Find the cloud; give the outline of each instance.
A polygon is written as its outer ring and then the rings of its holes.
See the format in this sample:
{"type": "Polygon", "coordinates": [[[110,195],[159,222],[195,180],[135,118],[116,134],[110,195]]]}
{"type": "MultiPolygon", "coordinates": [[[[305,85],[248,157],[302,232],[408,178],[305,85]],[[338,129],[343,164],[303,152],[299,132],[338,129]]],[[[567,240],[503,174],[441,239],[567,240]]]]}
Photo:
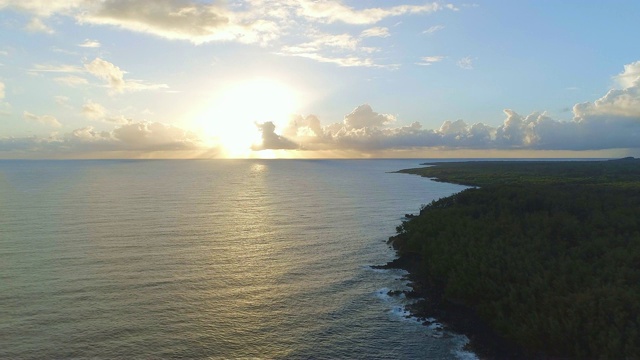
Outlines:
{"type": "Polygon", "coordinates": [[[441,61],[445,59],[445,56],[425,56],[427,57],[422,57],[420,62],[417,62],[416,65],[427,66],[429,66],[433,64],[441,61]]]}
{"type": "Polygon", "coordinates": [[[40,18],[36,17],[35,17],[31,19],[31,21],[26,25],[26,29],[31,32],[39,32],[48,34],[52,34],[54,33],[53,29],[52,29],[45,24],[40,18]]]}
{"type": "Polygon", "coordinates": [[[0,81],[0,116],[5,116],[10,114],[11,112],[11,106],[9,103],[4,101],[6,94],[5,85],[4,83],[0,81]]]}
{"type": "Polygon", "coordinates": [[[134,31],[148,33],[171,39],[180,39],[203,43],[205,38],[209,37],[213,39],[218,32],[229,24],[230,20],[225,10],[218,6],[193,2],[173,0],[139,1],[107,0],[101,2],[92,12],[80,16],[81,21],[105,25],[111,25],[134,31]]]}
{"type": "Polygon", "coordinates": [[[264,19],[264,12],[273,16],[274,12],[261,8],[251,9],[251,11],[233,11],[221,1],[213,4],[192,0],[166,0],[144,1],[111,0],[97,1],[75,0],[2,0],[0,4],[0,9],[6,8],[35,15],[35,19],[47,18],[56,15],[73,17],[81,24],[93,24],[114,26],[132,31],[150,34],[169,39],[185,40],[197,44],[213,41],[235,41],[243,43],[265,43],[278,37],[280,29],[278,22],[264,19]]]}
{"type": "Polygon", "coordinates": [[[95,40],[86,39],[84,42],[78,45],[79,47],[90,48],[97,48],[101,47],[101,43],[95,40]]]}
{"type": "Polygon", "coordinates": [[[286,128],[284,131],[284,135],[288,137],[302,137],[307,136],[320,138],[324,138],[326,135],[323,129],[319,119],[314,115],[309,115],[305,117],[301,115],[292,115],[286,128]]]}
{"type": "Polygon", "coordinates": [[[275,133],[275,125],[271,122],[264,122],[266,123],[256,124],[262,134],[262,140],[260,144],[255,144],[251,146],[252,150],[256,151],[270,149],[297,149],[298,145],[294,142],[282,136],[275,133]]]}
{"type": "Polygon", "coordinates": [[[70,109],[73,108],[69,103],[70,98],[66,96],[57,95],[59,96],[54,96],[54,101],[60,106],[64,108],[70,109]]]}
{"type": "Polygon", "coordinates": [[[114,92],[120,93],[126,90],[127,91],[155,90],[159,89],[168,88],[168,85],[164,84],[145,84],[136,80],[129,80],[125,81],[124,76],[125,72],[115,65],[109,62],[99,58],[95,58],[92,62],[85,64],[85,70],[96,77],[106,81],[111,90],[114,92]]]}
{"type": "Polygon", "coordinates": [[[120,115],[115,116],[109,114],[107,110],[102,105],[95,102],[89,99],[82,107],[82,114],[89,119],[94,120],[100,120],[104,122],[109,123],[121,125],[133,123],[131,119],[124,117],[126,116],[120,115]]]}
{"type": "MultiPolygon", "coordinates": [[[[625,71],[620,74],[625,80],[620,84],[628,85],[621,89],[613,89],[595,101],[576,104],[573,109],[573,118],[569,120],[556,120],[544,112],[533,112],[524,116],[511,109],[504,109],[505,117],[495,126],[482,123],[469,123],[461,119],[444,121],[440,127],[426,130],[418,121],[404,126],[394,127],[396,119],[393,115],[377,113],[367,103],[357,107],[340,122],[323,126],[315,115],[294,115],[282,132],[289,144],[300,144],[298,150],[309,150],[358,151],[362,154],[373,154],[380,151],[429,149],[448,150],[525,150],[594,151],[614,149],[640,149],[640,74],[636,74],[636,62],[625,66],[625,71]]],[[[275,134],[275,128],[272,123],[265,133],[275,134]]]]}
{"type": "MultiPolygon", "coordinates": [[[[344,67],[366,67],[396,69],[398,64],[383,64],[367,55],[381,51],[376,47],[361,46],[360,40],[372,37],[390,37],[387,27],[374,27],[342,34],[318,36],[315,27],[337,22],[352,26],[373,25],[389,17],[428,14],[444,10],[458,10],[455,6],[436,2],[419,5],[402,4],[386,7],[357,8],[345,5],[342,0],[242,0],[235,2],[205,2],[198,0],[167,0],[145,1],[111,0],[94,1],[78,0],[0,0],[0,9],[7,8],[35,15],[32,21],[40,21],[39,29],[49,31],[41,20],[56,15],[73,17],[78,24],[101,25],[111,26],[173,40],[182,40],[197,44],[212,42],[234,42],[272,47],[275,54],[300,57],[344,67]],[[284,37],[285,41],[275,41],[284,37]]],[[[92,48],[99,47],[100,43],[94,40],[87,39],[78,46],[92,48]]],[[[158,89],[138,81],[131,89],[158,89]]],[[[112,92],[122,92],[124,88],[116,87],[112,92]]]]}
{"type": "Polygon", "coordinates": [[[394,68],[398,66],[397,64],[383,65],[377,64],[370,58],[363,58],[355,56],[339,57],[333,57],[321,55],[317,53],[310,52],[310,53],[301,52],[297,52],[282,53],[278,53],[281,55],[285,55],[301,57],[311,59],[319,62],[330,63],[337,65],[341,67],[365,67],[394,68]]]}
{"type": "MultiPolygon", "coordinates": [[[[149,84],[139,80],[125,79],[126,72],[110,62],[97,57],[95,59],[81,67],[73,65],[63,65],[37,64],[27,71],[31,74],[50,73],[56,73],[75,74],[79,73],[90,74],[99,79],[106,81],[107,85],[111,90],[112,93],[121,93],[127,91],[159,90],[168,88],[167,84],[149,84]]],[[[76,86],[88,84],[88,80],[78,75],[69,75],[55,78],[55,81],[68,86],[76,86]]]]}
{"type": "MultiPolygon", "coordinates": [[[[388,68],[397,68],[396,64],[381,65],[363,54],[376,52],[381,49],[357,45],[354,49],[353,39],[342,39],[347,43],[342,43],[336,37],[337,43],[326,42],[325,47],[309,50],[319,40],[311,29],[337,22],[353,26],[372,25],[390,17],[430,14],[442,10],[458,10],[454,5],[435,2],[418,5],[401,4],[385,7],[358,8],[346,5],[340,0],[241,0],[233,2],[220,1],[208,2],[197,0],[166,0],[144,1],[114,0],[89,1],[84,0],[0,0],[0,10],[5,8],[33,15],[34,27],[42,31],[51,31],[41,20],[54,16],[64,16],[74,18],[78,24],[111,26],[135,32],[149,34],[167,39],[188,41],[195,44],[214,42],[233,42],[273,47],[274,53],[307,58],[317,61],[352,67],[356,66],[388,68]],[[329,53],[322,51],[328,47],[333,49],[337,46],[357,53],[329,53]],[[284,37],[285,41],[275,41],[284,37]]],[[[349,31],[356,41],[370,37],[389,37],[389,30],[384,27],[374,27],[364,30],[349,31]]],[[[93,48],[101,46],[98,41],[87,39],[78,46],[93,48]]]]}
{"type": "Polygon", "coordinates": [[[106,114],[106,109],[101,105],[92,101],[93,100],[89,100],[83,105],[82,110],[82,112],[84,116],[90,119],[99,119],[103,118],[106,114]]]}
{"type": "Polygon", "coordinates": [[[29,112],[25,111],[23,113],[23,119],[28,122],[32,122],[37,123],[48,126],[55,127],[60,127],[62,126],[60,122],[54,117],[49,115],[46,115],[38,116],[29,112]]]}
{"type": "Polygon", "coordinates": [[[473,60],[472,58],[467,56],[468,57],[461,58],[457,63],[458,67],[463,68],[461,69],[469,70],[473,69],[473,60]]]}
{"type": "Polygon", "coordinates": [[[34,14],[40,17],[49,17],[55,14],[62,14],[67,15],[88,2],[85,0],[2,0],[0,3],[0,10],[6,8],[34,14]]]}
{"type": "Polygon", "coordinates": [[[373,127],[381,127],[389,124],[396,120],[393,115],[385,114],[380,114],[373,111],[370,105],[365,104],[357,107],[352,112],[345,116],[343,122],[347,130],[368,128],[373,127]]]}
{"type": "Polygon", "coordinates": [[[381,38],[389,37],[390,35],[388,28],[384,27],[373,27],[375,28],[370,28],[363,31],[362,32],[360,36],[364,38],[369,37],[383,37],[381,38]]]}
{"type": "Polygon", "coordinates": [[[280,36],[281,26],[275,21],[264,18],[264,14],[256,9],[252,12],[233,11],[222,3],[205,3],[198,1],[176,0],[138,1],[106,0],[93,7],[91,11],[76,15],[80,22],[114,26],[133,31],[146,33],[169,39],[184,40],[197,44],[215,41],[236,41],[242,43],[251,43],[266,44],[280,36]]]}
{"type": "Polygon", "coordinates": [[[86,70],[91,74],[97,77],[107,81],[110,87],[116,91],[121,92],[124,88],[125,84],[124,77],[124,72],[120,68],[109,62],[101,59],[97,58],[91,62],[85,65],[86,70]]]}
{"type": "Polygon", "coordinates": [[[624,65],[624,71],[613,78],[624,88],[634,87],[638,87],[640,79],[640,60],[632,63],[624,65]]]}
{"type": "Polygon", "coordinates": [[[137,123],[130,123],[117,127],[110,133],[110,137],[118,141],[118,145],[127,149],[148,150],[193,150],[202,147],[200,138],[194,133],[175,126],[156,122],[139,122],[137,123]]]}
{"type": "Polygon", "coordinates": [[[60,65],[40,64],[36,64],[35,66],[27,71],[30,73],[50,73],[48,72],[55,73],[81,73],[86,70],[80,67],[73,65],[60,65]]]}
{"type": "Polygon", "coordinates": [[[303,57],[322,62],[332,63],[344,67],[392,67],[395,65],[385,65],[377,64],[368,54],[378,51],[377,48],[361,46],[360,43],[361,39],[346,33],[340,34],[329,34],[316,31],[313,31],[307,34],[311,41],[292,46],[283,46],[278,55],[303,57]]]}
{"type": "Polygon", "coordinates": [[[576,104],[573,109],[575,120],[580,122],[601,121],[613,121],[625,118],[634,119],[640,119],[640,61],[625,65],[623,72],[615,77],[618,83],[624,87],[621,89],[611,89],[602,97],[593,102],[588,102],[576,104]]]}
{"type": "MultiPolygon", "coordinates": [[[[441,126],[433,129],[424,128],[417,120],[407,125],[397,126],[396,116],[377,112],[368,104],[360,105],[344,117],[342,121],[323,126],[319,118],[313,115],[293,115],[280,134],[273,122],[256,124],[261,133],[262,143],[251,146],[254,151],[270,149],[309,151],[330,151],[362,155],[383,154],[387,152],[426,150],[472,150],[490,152],[498,150],[547,151],[594,151],[616,149],[640,149],[640,76],[633,77],[635,66],[626,66],[623,73],[627,87],[611,90],[595,101],[576,104],[573,109],[573,118],[567,121],[554,119],[544,112],[534,112],[524,116],[511,109],[504,109],[504,117],[497,126],[477,122],[471,123],[461,119],[444,121],[441,126]]],[[[91,127],[80,128],[64,135],[46,138],[0,139],[0,149],[27,151],[89,152],[102,151],[137,151],[138,156],[144,152],[202,150],[207,148],[198,135],[172,125],[150,122],[134,122],[123,117],[110,117],[102,107],[91,101],[87,101],[82,108],[88,116],[103,116],[104,121],[121,122],[112,131],[98,131],[91,127]]],[[[25,111],[24,120],[56,126],[57,120],[50,116],[38,116],[25,111]]]]}
{"type": "Polygon", "coordinates": [[[188,152],[187,155],[198,156],[215,154],[215,150],[204,145],[201,139],[194,133],[175,126],[156,122],[130,122],[130,123],[118,126],[109,131],[99,131],[90,126],[77,129],[65,134],[54,134],[48,137],[0,138],[0,152],[17,152],[25,155],[30,153],[37,154],[45,154],[52,157],[70,155],[83,157],[83,154],[89,154],[117,152],[124,152],[125,156],[139,157],[154,152],[162,152],[166,154],[188,152]]]}
{"type": "Polygon", "coordinates": [[[304,0],[299,0],[299,5],[298,14],[308,19],[329,23],[340,22],[359,25],[370,24],[374,24],[386,18],[408,14],[432,13],[441,10],[447,9],[456,10],[454,6],[449,4],[443,5],[436,3],[421,5],[400,5],[387,8],[370,8],[359,10],[353,8],[345,5],[340,1],[334,0],[322,0],[318,1],[304,0]]]}
{"type": "Polygon", "coordinates": [[[442,30],[445,28],[443,25],[435,25],[428,28],[428,29],[423,31],[423,32],[421,33],[430,35],[442,30]]]}
{"type": "Polygon", "coordinates": [[[64,85],[74,87],[76,86],[88,84],[88,80],[82,77],[71,75],[68,76],[53,78],[53,80],[64,85]]]}

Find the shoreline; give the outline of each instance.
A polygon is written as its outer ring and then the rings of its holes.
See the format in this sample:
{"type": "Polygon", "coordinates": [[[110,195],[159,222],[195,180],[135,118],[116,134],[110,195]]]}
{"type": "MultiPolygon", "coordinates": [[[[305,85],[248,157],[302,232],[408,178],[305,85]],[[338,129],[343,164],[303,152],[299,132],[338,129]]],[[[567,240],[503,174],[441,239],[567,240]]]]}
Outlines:
{"type": "MultiPolygon", "coordinates": [[[[443,325],[445,329],[465,336],[469,339],[469,343],[465,345],[464,350],[471,351],[481,359],[531,359],[536,357],[531,354],[527,354],[522,348],[508,341],[496,333],[469,307],[448,301],[443,298],[444,286],[430,283],[418,277],[419,269],[419,258],[399,255],[396,241],[400,235],[390,236],[387,243],[395,250],[399,257],[383,265],[373,265],[373,269],[398,269],[407,271],[406,279],[409,281],[412,291],[402,291],[406,298],[416,300],[405,308],[425,326],[432,324],[427,319],[434,318],[443,325]]],[[[397,296],[398,292],[394,292],[392,296],[397,296]]]]}
{"type": "MultiPolygon", "coordinates": [[[[433,318],[444,325],[446,329],[465,336],[469,339],[469,343],[465,345],[464,350],[471,351],[480,359],[533,359],[538,357],[526,353],[523,348],[505,339],[490,328],[486,321],[482,320],[473,309],[460,303],[454,303],[443,298],[444,288],[443,284],[430,283],[426,279],[422,279],[416,274],[420,273],[419,264],[420,259],[416,256],[401,255],[398,244],[403,234],[399,234],[389,237],[387,244],[396,252],[397,258],[383,265],[371,266],[376,269],[398,269],[408,271],[406,277],[412,289],[411,291],[402,291],[406,298],[416,300],[405,308],[425,326],[431,323],[426,319],[433,318]]],[[[430,178],[434,181],[474,187],[478,185],[457,181],[448,181],[437,178],[430,178]]],[[[405,214],[405,219],[409,221],[420,216],[422,211],[418,215],[412,214],[405,214]]],[[[410,169],[395,171],[398,173],[413,174],[410,169]]],[[[426,165],[437,166],[438,164],[427,163],[419,165],[426,165]]],[[[448,196],[455,196],[457,192],[448,196]]]]}
{"type": "Polygon", "coordinates": [[[445,325],[445,329],[468,337],[470,343],[464,348],[485,359],[635,358],[640,354],[637,337],[640,309],[640,291],[635,260],[640,252],[640,224],[637,220],[637,212],[640,207],[640,159],[626,158],[616,160],[547,162],[497,161],[428,164],[437,166],[399,170],[398,173],[419,175],[435,181],[464,185],[472,187],[423,205],[418,215],[407,215],[387,242],[396,252],[397,259],[376,268],[405,270],[413,290],[405,291],[405,296],[417,302],[405,308],[425,324],[431,317],[445,325]],[[617,323],[606,319],[620,319],[617,323]]]}

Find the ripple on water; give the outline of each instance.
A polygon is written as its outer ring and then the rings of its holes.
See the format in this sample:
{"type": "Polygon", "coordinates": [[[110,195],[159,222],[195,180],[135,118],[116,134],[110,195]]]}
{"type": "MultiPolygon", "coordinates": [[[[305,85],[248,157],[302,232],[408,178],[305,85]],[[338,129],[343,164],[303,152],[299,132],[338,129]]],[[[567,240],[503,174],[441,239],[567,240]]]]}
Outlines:
{"type": "Polygon", "coordinates": [[[462,189],[458,186],[433,182],[414,176],[387,172],[418,165],[414,160],[341,161],[246,161],[0,161],[0,277],[0,302],[3,312],[0,333],[0,358],[148,357],[225,358],[348,358],[386,359],[419,358],[447,359],[467,356],[456,337],[434,339],[431,335],[436,330],[421,325],[404,310],[407,298],[388,295],[389,290],[405,290],[402,271],[372,269],[365,264],[384,264],[395,256],[384,241],[393,234],[402,214],[415,212],[422,204],[462,189]]]}

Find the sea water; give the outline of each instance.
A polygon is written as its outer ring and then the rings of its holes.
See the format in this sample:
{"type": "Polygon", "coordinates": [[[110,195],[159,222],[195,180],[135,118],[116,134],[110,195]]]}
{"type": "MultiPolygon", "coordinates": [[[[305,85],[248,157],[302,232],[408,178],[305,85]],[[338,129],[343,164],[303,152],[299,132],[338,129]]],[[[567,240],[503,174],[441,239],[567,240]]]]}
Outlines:
{"type": "Polygon", "coordinates": [[[375,270],[370,267],[393,260],[395,253],[386,243],[406,213],[417,213],[421,205],[458,191],[463,187],[390,171],[419,166],[420,160],[164,160],[134,161],[106,160],[98,161],[0,161],[0,358],[137,358],[416,359],[447,359],[474,356],[461,350],[465,337],[444,332],[439,326],[425,326],[407,315],[404,296],[390,296],[387,291],[408,289],[401,270],[375,270]]]}

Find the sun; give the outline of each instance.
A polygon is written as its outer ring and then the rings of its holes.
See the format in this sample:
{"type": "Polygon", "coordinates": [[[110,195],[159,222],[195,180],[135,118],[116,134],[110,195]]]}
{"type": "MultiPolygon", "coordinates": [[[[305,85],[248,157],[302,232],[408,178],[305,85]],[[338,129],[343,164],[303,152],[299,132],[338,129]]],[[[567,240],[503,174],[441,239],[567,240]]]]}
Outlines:
{"type": "Polygon", "coordinates": [[[271,121],[278,127],[285,126],[291,114],[295,112],[298,100],[296,94],[289,86],[275,80],[263,78],[259,78],[235,83],[226,87],[216,94],[201,114],[197,116],[196,125],[204,132],[204,136],[213,139],[215,145],[220,145],[226,157],[249,157],[251,153],[251,146],[261,142],[261,135],[256,124],[271,121]]]}

